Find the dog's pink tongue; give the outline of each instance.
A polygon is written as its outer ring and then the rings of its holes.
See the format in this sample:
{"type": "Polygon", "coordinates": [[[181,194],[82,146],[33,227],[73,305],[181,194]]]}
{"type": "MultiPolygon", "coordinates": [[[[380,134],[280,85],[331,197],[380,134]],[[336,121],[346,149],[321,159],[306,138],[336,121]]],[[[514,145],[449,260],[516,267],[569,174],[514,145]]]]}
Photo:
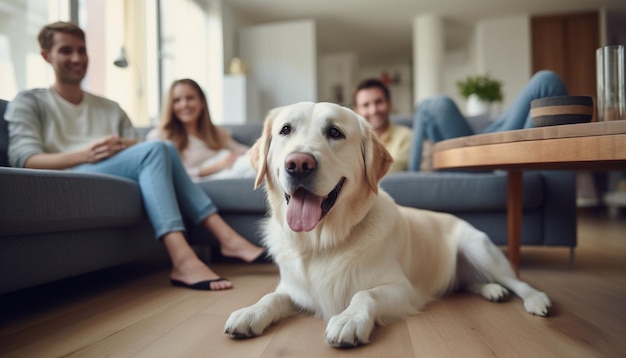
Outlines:
{"type": "Polygon", "coordinates": [[[287,209],[287,222],[291,229],[296,232],[307,231],[311,231],[317,224],[321,217],[321,209],[322,197],[317,196],[303,189],[298,189],[290,198],[287,209]]]}

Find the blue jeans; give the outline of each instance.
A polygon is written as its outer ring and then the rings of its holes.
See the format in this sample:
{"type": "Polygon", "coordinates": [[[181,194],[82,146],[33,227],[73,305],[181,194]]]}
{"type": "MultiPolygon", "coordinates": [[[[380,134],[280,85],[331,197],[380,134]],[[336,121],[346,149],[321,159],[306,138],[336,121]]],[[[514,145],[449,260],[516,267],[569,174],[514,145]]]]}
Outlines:
{"type": "MultiPolygon", "coordinates": [[[[420,104],[414,118],[413,126],[414,136],[409,161],[409,171],[419,171],[421,162],[423,141],[427,139],[434,143],[443,140],[476,134],[456,105],[448,96],[438,96],[425,100],[420,104]]],[[[526,86],[509,108],[481,133],[487,133],[534,127],[530,114],[530,104],[535,99],[547,97],[567,95],[567,89],[558,75],[551,71],[544,70],[538,72],[531,78],[526,86]]]]}
{"type": "Polygon", "coordinates": [[[137,182],[140,188],[144,205],[157,237],[160,238],[167,233],[185,230],[183,216],[197,224],[218,210],[204,191],[192,182],[185,171],[176,148],[172,144],[162,141],[149,141],[136,144],[120,152],[112,157],[94,164],[84,164],[71,169],[78,172],[107,174],[126,178],[137,182]]]}

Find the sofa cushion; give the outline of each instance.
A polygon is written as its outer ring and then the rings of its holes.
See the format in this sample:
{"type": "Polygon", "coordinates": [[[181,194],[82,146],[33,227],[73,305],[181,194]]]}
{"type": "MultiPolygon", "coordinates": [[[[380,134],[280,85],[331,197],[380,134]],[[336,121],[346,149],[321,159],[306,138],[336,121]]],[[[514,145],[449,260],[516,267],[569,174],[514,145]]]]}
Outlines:
{"type": "MultiPolygon", "coordinates": [[[[381,182],[381,187],[391,195],[400,205],[447,212],[482,211],[506,210],[507,205],[507,174],[503,172],[487,172],[479,173],[457,172],[402,172],[386,175],[381,182]]],[[[541,174],[536,172],[526,172],[524,176],[524,187],[523,191],[524,201],[523,209],[535,209],[543,206],[544,186],[541,174]]]]}
{"type": "Polygon", "coordinates": [[[230,132],[235,140],[240,143],[244,144],[251,147],[262,134],[263,122],[250,122],[250,123],[235,125],[222,125],[223,128],[230,132]]]}
{"type": "Polygon", "coordinates": [[[213,201],[221,213],[233,212],[250,213],[265,213],[267,209],[265,197],[265,193],[262,187],[254,190],[254,178],[239,178],[235,179],[227,179],[213,180],[197,183],[208,195],[213,201]]]}
{"type": "MultiPolygon", "coordinates": [[[[240,124],[232,124],[220,125],[221,128],[223,128],[230,133],[236,141],[243,144],[248,146],[252,146],[261,135],[263,126],[263,122],[250,122],[252,123],[240,124]]],[[[148,133],[155,127],[149,126],[147,127],[136,127],[136,129],[139,134],[140,138],[145,138],[148,133]]]]}
{"type": "Polygon", "coordinates": [[[43,233],[127,226],[135,224],[145,216],[139,186],[131,180],[105,175],[78,173],[73,172],[35,169],[9,168],[0,167],[0,200],[11,205],[0,205],[0,237],[9,235],[43,233]]]}

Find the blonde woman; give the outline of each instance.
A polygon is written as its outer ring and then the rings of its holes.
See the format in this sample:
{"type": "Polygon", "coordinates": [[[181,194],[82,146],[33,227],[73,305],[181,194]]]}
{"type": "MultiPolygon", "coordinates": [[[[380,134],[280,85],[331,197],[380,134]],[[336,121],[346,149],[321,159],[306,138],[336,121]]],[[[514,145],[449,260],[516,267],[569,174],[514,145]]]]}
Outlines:
{"type": "Polygon", "coordinates": [[[201,88],[193,79],[181,79],[173,82],[169,90],[168,96],[163,108],[160,125],[148,133],[147,140],[161,139],[171,141],[179,152],[184,165],[190,177],[196,182],[207,180],[239,177],[254,177],[255,173],[245,155],[248,147],[235,141],[229,133],[212,122],[209,111],[207,98],[201,88]]]}

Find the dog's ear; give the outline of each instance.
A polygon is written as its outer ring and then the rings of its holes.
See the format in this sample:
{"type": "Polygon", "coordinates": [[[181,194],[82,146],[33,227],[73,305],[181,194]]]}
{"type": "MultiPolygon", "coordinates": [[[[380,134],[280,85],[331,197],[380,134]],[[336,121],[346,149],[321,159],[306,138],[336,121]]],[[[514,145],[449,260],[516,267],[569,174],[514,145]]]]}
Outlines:
{"type": "Polygon", "coordinates": [[[263,181],[267,172],[267,157],[271,140],[271,131],[273,119],[277,114],[279,110],[275,109],[270,111],[265,120],[262,135],[253,145],[248,152],[248,158],[257,173],[254,186],[255,189],[259,187],[263,181]]]}
{"type": "Polygon", "coordinates": [[[367,124],[364,129],[365,133],[363,137],[363,152],[365,172],[366,178],[370,187],[374,193],[378,194],[378,184],[380,180],[388,171],[393,161],[393,159],[382,143],[377,137],[372,128],[367,124]]]}

